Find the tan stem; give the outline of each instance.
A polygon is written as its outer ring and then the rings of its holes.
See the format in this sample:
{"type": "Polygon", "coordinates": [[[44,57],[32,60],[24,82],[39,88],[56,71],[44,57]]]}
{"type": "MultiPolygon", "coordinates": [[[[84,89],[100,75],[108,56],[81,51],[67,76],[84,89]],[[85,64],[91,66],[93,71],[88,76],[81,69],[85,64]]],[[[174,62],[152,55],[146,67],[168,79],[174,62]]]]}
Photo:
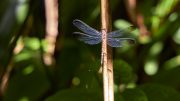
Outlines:
{"type": "Polygon", "coordinates": [[[53,55],[55,48],[56,36],[57,38],[58,32],[58,0],[45,0],[45,4],[46,16],[46,39],[48,43],[47,44],[47,49],[48,49],[46,54],[44,54],[44,63],[47,65],[52,65],[54,61],[53,55]]]}
{"type": "Polygon", "coordinates": [[[111,31],[110,13],[109,10],[110,12],[109,4],[109,0],[101,0],[101,24],[102,32],[101,30],[102,34],[102,56],[101,61],[102,61],[103,77],[103,81],[104,97],[104,101],[114,101],[114,89],[113,84],[114,86],[113,75],[113,70],[112,55],[112,51],[111,47],[107,46],[107,33],[111,31]]]}

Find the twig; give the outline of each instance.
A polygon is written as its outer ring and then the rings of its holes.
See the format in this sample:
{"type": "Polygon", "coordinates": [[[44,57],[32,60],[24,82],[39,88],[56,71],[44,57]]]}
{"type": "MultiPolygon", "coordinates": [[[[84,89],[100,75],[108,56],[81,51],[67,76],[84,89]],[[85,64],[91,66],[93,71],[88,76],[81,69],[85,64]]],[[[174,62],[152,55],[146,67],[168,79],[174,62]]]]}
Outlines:
{"type": "Polygon", "coordinates": [[[0,68],[3,68],[3,71],[1,71],[2,73],[2,78],[0,74],[0,77],[1,80],[0,85],[0,97],[4,95],[6,88],[8,85],[10,75],[13,68],[12,64],[13,64],[12,58],[15,51],[16,51],[15,49],[17,46],[17,42],[19,38],[22,34],[24,30],[25,28],[26,30],[27,25],[28,20],[29,22],[29,15],[30,13],[28,12],[27,16],[24,22],[21,26],[22,26],[17,32],[12,40],[11,44],[9,45],[5,54],[8,54],[6,58],[7,58],[6,62],[4,64],[0,66],[0,68]]]}
{"type": "Polygon", "coordinates": [[[10,63],[7,68],[7,72],[6,70],[2,78],[2,82],[0,87],[2,87],[0,89],[1,93],[5,94],[4,93],[8,85],[8,83],[11,70],[12,72],[12,67],[11,63],[10,63]]]}
{"type": "Polygon", "coordinates": [[[102,26],[101,24],[102,32],[102,57],[101,57],[103,72],[103,82],[104,86],[103,84],[104,92],[104,101],[114,101],[114,89],[113,84],[114,86],[113,75],[113,70],[112,55],[112,51],[111,47],[107,46],[107,31],[108,33],[111,29],[110,15],[109,8],[109,0],[101,0],[101,22],[102,26]]]}
{"type": "Polygon", "coordinates": [[[139,28],[140,29],[140,33],[141,37],[146,36],[150,36],[150,33],[147,28],[144,22],[144,17],[143,16],[137,8],[137,1],[135,0],[127,0],[125,1],[126,5],[126,8],[129,16],[132,22],[136,24],[139,28]]]}

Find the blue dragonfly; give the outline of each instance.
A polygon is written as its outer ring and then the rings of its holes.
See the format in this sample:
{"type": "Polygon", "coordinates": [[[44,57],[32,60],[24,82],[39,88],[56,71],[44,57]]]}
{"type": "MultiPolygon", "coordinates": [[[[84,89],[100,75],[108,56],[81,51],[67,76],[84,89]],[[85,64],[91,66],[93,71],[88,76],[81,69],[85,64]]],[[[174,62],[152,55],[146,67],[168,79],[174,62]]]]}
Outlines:
{"type": "MultiPolygon", "coordinates": [[[[77,19],[73,20],[73,25],[75,26],[84,33],[79,32],[75,32],[72,34],[78,34],[79,36],[79,40],[84,42],[84,43],[92,45],[99,44],[102,40],[102,33],[91,27],[82,21],[77,19]]],[[[135,43],[135,39],[130,36],[129,32],[132,31],[133,27],[131,26],[124,29],[122,29],[115,31],[109,32],[107,38],[107,44],[112,47],[121,47],[126,43],[130,44],[134,44],[135,43]]]]}

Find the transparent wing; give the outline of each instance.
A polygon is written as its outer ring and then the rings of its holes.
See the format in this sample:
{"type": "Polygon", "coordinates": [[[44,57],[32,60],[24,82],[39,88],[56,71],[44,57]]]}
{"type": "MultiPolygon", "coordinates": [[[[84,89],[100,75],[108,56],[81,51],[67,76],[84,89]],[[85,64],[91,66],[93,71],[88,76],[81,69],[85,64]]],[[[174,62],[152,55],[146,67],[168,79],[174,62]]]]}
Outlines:
{"type": "Polygon", "coordinates": [[[109,46],[114,47],[121,47],[127,44],[134,44],[135,43],[135,39],[131,38],[108,38],[108,42],[107,42],[109,46]]]}
{"type": "Polygon", "coordinates": [[[101,36],[101,33],[93,28],[89,26],[82,21],[77,19],[76,19],[74,20],[73,21],[73,25],[77,27],[79,29],[85,33],[89,34],[87,35],[96,36],[101,36]]]}
{"type": "Polygon", "coordinates": [[[98,36],[98,37],[86,34],[79,32],[75,32],[72,34],[78,34],[79,36],[78,40],[79,38],[79,40],[84,42],[85,43],[92,45],[93,45],[97,44],[101,42],[101,36],[98,36]]]}
{"type": "Polygon", "coordinates": [[[133,31],[135,28],[134,26],[130,26],[124,29],[117,30],[112,32],[109,32],[108,35],[109,38],[118,37],[129,37],[130,34],[129,33],[133,31]]]}

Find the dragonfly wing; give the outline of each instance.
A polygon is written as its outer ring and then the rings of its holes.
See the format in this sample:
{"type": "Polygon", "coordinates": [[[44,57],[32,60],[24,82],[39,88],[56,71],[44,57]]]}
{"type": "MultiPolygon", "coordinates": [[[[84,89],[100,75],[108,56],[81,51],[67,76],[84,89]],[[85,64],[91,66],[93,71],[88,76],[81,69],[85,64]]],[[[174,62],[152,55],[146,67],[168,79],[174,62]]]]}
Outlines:
{"type": "Polygon", "coordinates": [[[86,33],[93,36],[101,36],[101,33],[88,25],[82,21],[77,19],[76,19],[74,20],[73,21],[73,25],[77,27],[79,29],[85,33],[86,33]]]}
{"type": "Polygon", "coordinates": [[[127,44],[134,44],[135,43],[135,39],[131,38],[108,38],[108,45],[112,47],[121,47],[127,44]]]}
{"type": "Polygon", "coordinates": [[[130,37],[130,34],[128,33],[132,32],[135,28],[134,26],[129,26],[129,27],[122,29],[110,32],[109,34],[108,32],[108,36],[109,38],[118,37],[130,37]]]}
{"type": "Polygon", "coordinates": [[[93,45],[97,44],[101,42],[101,37],[92,36],[90,35],[79,32],[75,32],[72,34],[78,34],[79,36],[78,40],[79,38],[79,40],[84,42],[85,43],[92,45],[93,45]]]}

